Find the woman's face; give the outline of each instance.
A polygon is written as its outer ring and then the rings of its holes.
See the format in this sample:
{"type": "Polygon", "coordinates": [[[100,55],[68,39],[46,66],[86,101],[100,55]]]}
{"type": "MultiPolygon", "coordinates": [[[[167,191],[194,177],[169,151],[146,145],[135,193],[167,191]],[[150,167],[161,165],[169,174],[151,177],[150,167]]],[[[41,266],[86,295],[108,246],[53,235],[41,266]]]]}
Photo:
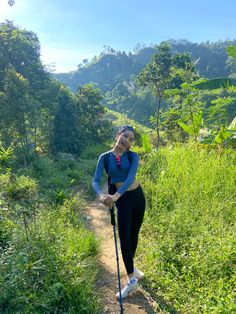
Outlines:
{"type": "Polygon", "coordinates": [[[123,150],[127,149],[131,149],[130,148],[133,143],[134,139],[134,133],[132,131],[128,130],[125,131],[118,135],[117,139],[116,144],[119,148],[123,150]]]}

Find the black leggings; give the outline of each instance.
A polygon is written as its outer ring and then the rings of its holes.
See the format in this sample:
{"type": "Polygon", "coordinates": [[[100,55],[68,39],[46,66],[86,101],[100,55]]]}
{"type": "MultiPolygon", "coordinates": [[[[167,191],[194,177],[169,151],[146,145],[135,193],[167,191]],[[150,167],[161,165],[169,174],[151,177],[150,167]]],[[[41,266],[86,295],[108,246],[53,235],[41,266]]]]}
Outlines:
{"type": "Polygon", "coordinates": [[[133,259],[134,257],[138,242],[138,236],[143,219],[145,210],[145,199],[144,194],[140,185],[134,190],[128,191],[123,194],[116,203],[117,210],[118,224],[118,228],[120,241],[121,251],[127,274],[132,274],[134,271],[133,259]]]}

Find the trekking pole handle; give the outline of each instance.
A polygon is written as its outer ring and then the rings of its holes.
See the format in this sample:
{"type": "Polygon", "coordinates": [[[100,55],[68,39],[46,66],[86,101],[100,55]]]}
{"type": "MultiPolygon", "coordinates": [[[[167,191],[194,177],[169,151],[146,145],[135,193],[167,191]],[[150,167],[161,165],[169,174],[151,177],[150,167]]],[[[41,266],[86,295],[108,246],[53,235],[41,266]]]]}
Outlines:
{"type": "Polygon", "coordinates": [[[113,204],[111,208],[109,208],[111,216],[111,225],[115,226],[116,224],[115,219],[115,215],[114,206],[113,204]]]}

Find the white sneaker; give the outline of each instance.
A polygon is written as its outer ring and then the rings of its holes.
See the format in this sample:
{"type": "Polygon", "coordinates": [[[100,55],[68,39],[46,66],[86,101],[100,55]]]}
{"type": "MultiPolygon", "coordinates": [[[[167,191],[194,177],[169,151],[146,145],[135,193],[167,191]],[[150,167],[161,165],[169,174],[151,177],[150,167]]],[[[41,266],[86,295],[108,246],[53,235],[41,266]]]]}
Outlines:
{"type": "Polygon", "coordinates": [[[138,269],[134,267],[134,276],[138,279],[142,279],[144,277],[144,273],[138,269]]]}
{"type": "MultiPolygon", "coordinates": [[[[134,277],[134,278],[130,280],[127,284],[121,291],[121,295],[122,299],[126,298],[130,292],[138,290],[139,287],[137,278],[134,277]]],[[[119,291],[116,295],[116,296],[119,301],[120,296],[119,291]]]]}

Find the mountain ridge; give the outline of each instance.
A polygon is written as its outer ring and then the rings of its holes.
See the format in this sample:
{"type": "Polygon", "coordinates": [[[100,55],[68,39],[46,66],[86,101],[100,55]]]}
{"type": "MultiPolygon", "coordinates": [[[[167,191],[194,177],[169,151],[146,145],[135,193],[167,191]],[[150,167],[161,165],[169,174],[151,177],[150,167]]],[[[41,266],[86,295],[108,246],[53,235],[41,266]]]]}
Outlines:
{"type": "MultiPolygon", "coordinates": [[[[77,87],[88,83],[92,83],[96,86],[100,88],[103,93],[110,91],[118,84],[124,81],[129,81],[140,72],[145,65],[149,62],[156,51],[156,46],[149,46],[132,53],[131,52],[127,53],[123,51],[116,51],[109,47],[103,52],[99,56],[95,56],[89,63],[84,59],[84,64],[80,64],[77,70],[65,73],[55,73],[54,75],[58,80],[67,85],[72,91],[76,91],[77,87]]],[[[180,53],[189,53],[193,61],[199,59],[196,68],[202,77],[210,78],[224,76],[230,76],[235,70],[235,66],[227,55],[226,48],[229,45],[236,45],[236,40],[220,40],[216,42],[211,42],[195,43],[182,39],[180,40],[170,40],[166,41],[170,46],[173,54],[180,53]]]]}

